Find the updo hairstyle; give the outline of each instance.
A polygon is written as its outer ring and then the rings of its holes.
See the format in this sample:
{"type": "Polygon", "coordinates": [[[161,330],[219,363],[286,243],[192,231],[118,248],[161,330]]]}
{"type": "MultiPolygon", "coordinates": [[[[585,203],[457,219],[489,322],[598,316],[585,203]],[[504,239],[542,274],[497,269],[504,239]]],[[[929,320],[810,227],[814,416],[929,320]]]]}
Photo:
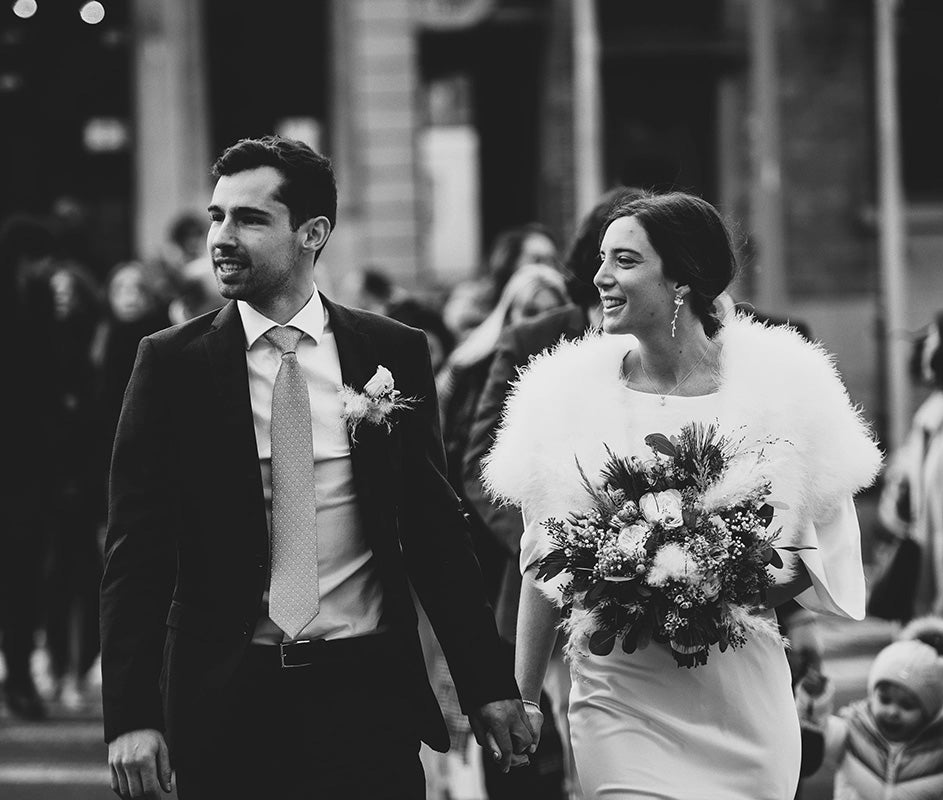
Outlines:
{"type": "Polygon", "coordinates": [[[737,264],[729,233],[717,210],[709,203],[698,197],[681,191],[661,194],[651,194],[617,203],[612,208],[600,233],[600,241],[611,223],[620,218],[635,217],[644,229],[652,246],[662,260],[664,275],[671,280],[690,287],[688,297],[693,312],[700,320],[708,337],[713,337],[721,327],[714,300],[732,283],[737,271],[737,264]]]}

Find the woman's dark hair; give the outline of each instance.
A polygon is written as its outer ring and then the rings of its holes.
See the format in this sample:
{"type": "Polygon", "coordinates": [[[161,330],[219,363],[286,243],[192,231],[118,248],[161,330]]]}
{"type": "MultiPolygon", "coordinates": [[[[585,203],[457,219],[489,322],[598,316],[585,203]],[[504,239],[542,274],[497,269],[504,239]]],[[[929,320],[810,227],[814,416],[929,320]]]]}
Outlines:
{"type": "Polygon", "coordinates": [[[713,338],[720,326],[713,300],[727,288],[736,275],[737,265],[729,233],[717,210],[709,203],[698,197],[681,191],[661,194],[653,194],[617,203],[612,208],[600,233],[600,242],[610,224],[621,217],[635,217],[643,227],[652,246],[662,260],[664,273],[669,279],[690,287],[689,297],[692,310],[701,321],[708,336],[713,338]]]}
{"type": "Polygon", "coordinates": [[[516,269],[518,260],[524,247],[525,242],[530,235],[543,235],[556,246],[556,239],[546,227],[538,223],[527,223],[527,224],[507,230],[498,235],[491,249],[488,259],[488,272],[494,284],[494,298],[498,298],[516,269]]]}
{"type": "Polygon", "coordinates": [[[641,188],[618,186],[605,193],[581,221],[570,242],[563,260],[564,271],[566,275],[568,292],[573,302],[585,308],[599,301],[599,293],[593,282],[594,277],[600,266],[599,253],[600,232],[615,204],[638,198],[644,194],[641,188]]]}
{"type": "Polygon", "coordinates": [[[268,136],[258,139],[243,139],[225,150],[212,167],[212,175],[217,178],[269,165],[279,171],[283,179],[275,197],[289,209],[291,227],[294,231],[305,221],[318,216],[327,217],[333,230],[336,224],[337,191],[334,173],[329,158],[313,151],[306,143],[276,136],[268,136]]]}

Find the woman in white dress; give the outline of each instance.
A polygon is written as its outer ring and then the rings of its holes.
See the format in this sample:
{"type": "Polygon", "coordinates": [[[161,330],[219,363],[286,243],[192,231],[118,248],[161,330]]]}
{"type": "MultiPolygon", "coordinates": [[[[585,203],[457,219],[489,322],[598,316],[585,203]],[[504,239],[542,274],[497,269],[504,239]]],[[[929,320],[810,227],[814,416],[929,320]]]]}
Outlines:
{"type": "MultiPolygon", "coordinates": [[[[778,571],[761,614],[774,619],[773,607],[795,596],[806,608],[861,619],[865,595],[858,526],[851,495],[874,480],[881,457],[865,424],[851,404],[829,356],[790,329],[767,327],[737,316],[720,326],[713,303],[734,276],[735,261],[726,229],[713,206],[692,195],[673,193],[642,198],[614,208],[602,233],[600,268],[595,278],[604,307],[604,333],[561,345],[531,363],[514,388],[484,474],[493,494],[522,506],[525,522],[521,561],[524,577],[518,625],[516,678],[537,730],[539,712],[535,706],[560,617],[560,580],[547,584],[536,581],[536,563],[553,548],[543,522],[592,505],[580,481],[576,460],[589,476],[599,475],[608,448],[622,456],[652,457],[643,439],[650,433],[674,434],[689,421],[718,422],[721,431],[765,451],[764,471],[778,504],[771,530],[782,528],[779,543],[807,547],[778,571]]],[[[570,727],[579,776],[585,798],[643,798],[669,800],[792,800],[797,786],[800,756],[799,730],[783,643],[757,636],[737,650],[712,651],[706,665],[680,670],[666,646],[655,643],[628,655],[618,646],[607,656],[590,655],[585,642],[571,641],[570,727]]]]}

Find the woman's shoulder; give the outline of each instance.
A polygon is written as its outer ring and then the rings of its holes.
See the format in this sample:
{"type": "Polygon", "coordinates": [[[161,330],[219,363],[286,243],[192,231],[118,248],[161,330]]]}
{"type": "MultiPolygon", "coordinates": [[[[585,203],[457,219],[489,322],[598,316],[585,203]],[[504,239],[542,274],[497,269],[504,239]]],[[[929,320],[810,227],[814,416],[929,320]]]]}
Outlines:
{"type": "Polygon", "coordinates": [[[485,460],[485,481],[493,495],[517,501],[532,494],[535,483],[559,485],[560,474],[553,470],[571,467],[574,454],[586,447],[586,442],[604,438],[607,424],[611,426],[621,407],[624,387],[619,375],[622,357],[635,343],[634,337],[610,336],[593,333],[574,341],[563,341],[531,359],[521,371],[509,390],[494,444],[485,460]]]}
{"type": "Polygon", "coordinates": [[[763,323],[739,316],[725,324],[720,334],[723,350],[721,367],[726,408],[745,419],[759,424],[767,435],[776,434],[790,441],[802,462],[804,474],[817,476],[813,486],[808,487],[817,507],[831,502],[838,496],[853,493],[870,484],[880,469],[882,456],[870,427],[859,406],[852,401],[843,382],[834,357],[820,344],[807,341],[796,329],[763,323]]]}
{"type": "Polygon", "coordinates": [[[821,343],[807,339],[798,329],[787,324],[774,324],[756,319],[747,315],[737,314],[723,325],[718,336],[723,346],[726,357],[768,366],[772,374],[792,375],[812,369],[821,376],[827,376],[840,382],[835,358],[821,343]]]}

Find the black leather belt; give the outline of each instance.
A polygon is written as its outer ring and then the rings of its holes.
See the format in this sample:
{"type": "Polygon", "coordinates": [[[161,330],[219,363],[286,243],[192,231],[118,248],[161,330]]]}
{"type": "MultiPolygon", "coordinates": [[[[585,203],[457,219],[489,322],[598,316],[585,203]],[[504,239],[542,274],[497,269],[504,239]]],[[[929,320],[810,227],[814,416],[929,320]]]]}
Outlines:
{"type": "Polygon", "coordinates": [[[299,640],[272,645],[250,645],[250,654],[263,660],[270,665],[282,668],[292,668],[309,666],[328,660],[351,658],[367,658],[388,652],[393,642],[393,635],[387,631],[359,636],[326,640],[299,640]]]}

